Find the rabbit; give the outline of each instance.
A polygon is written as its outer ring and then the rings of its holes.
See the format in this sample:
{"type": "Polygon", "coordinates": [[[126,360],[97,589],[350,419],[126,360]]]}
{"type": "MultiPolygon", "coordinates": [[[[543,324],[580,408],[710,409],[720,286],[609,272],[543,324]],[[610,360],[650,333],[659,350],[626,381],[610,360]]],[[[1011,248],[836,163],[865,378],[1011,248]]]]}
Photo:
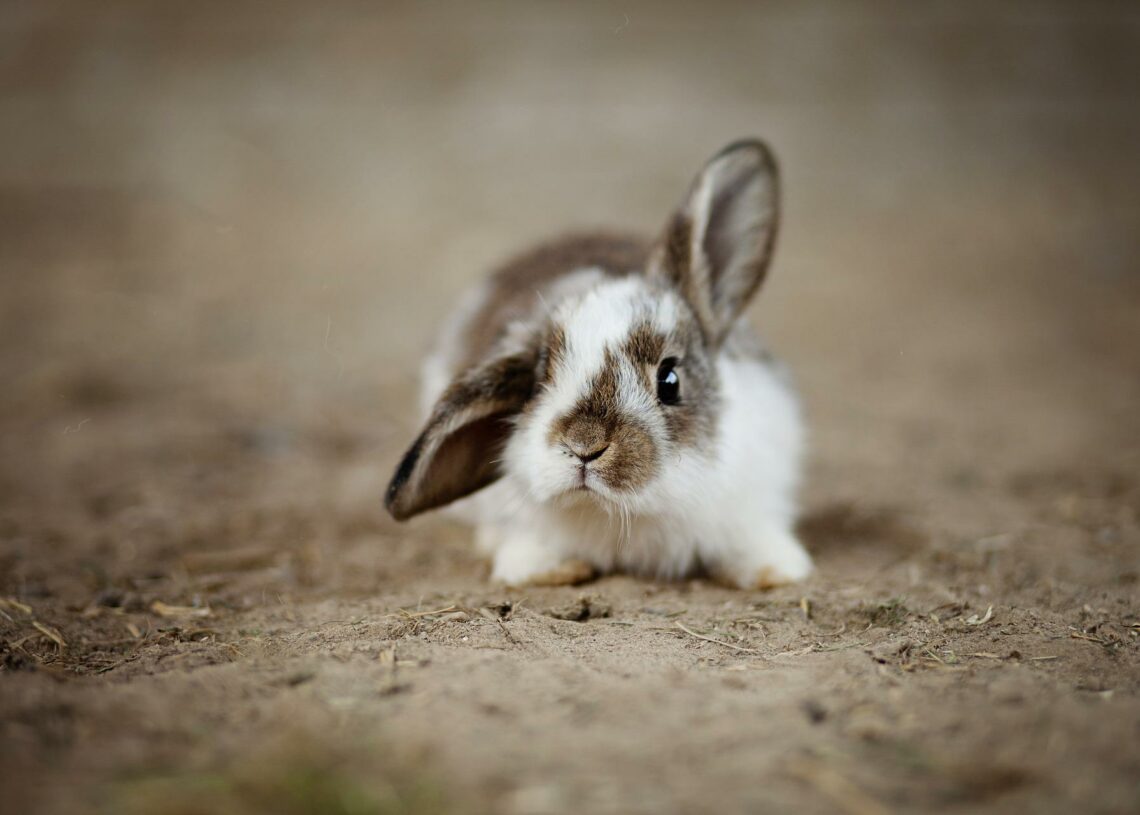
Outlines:
{"type": "Polygon", "coordinates": [[[741,315],[765,279],[779,222],[779,177],[774,157],[763,141],[752,139],[732,143],[708,161],[656,241],[617,233],[574,234],[540,245],[508,262],[468,296],[424,366],[423,393],[426,424],[394,472],[386,494],[386,508],[399,521],[451,503],[456,514],[475,525],[477,546],[492,559],[491,579],[510,586],[571,584],[614,570],[664,580],[702,573],[740,588],[767,588],[804,579],[814,566],[793,531],[805,436],[797,399],[785,370],[770,357],[741,315]]]}

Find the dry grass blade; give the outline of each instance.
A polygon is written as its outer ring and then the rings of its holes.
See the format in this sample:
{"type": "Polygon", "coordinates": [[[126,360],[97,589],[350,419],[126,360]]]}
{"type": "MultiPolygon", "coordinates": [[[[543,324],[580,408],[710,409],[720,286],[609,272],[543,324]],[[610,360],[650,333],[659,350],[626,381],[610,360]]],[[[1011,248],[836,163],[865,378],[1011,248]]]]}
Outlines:
{"type": "Polygon", "coordinates": [[[29,616],[33,613],[33,609],[29,606],[14,599],[9,597],[7,598],[0,598],[0,608],[13,610],[29,616]]]}
{"type": "Polygon", "coordinates": [[[495,620],[503,632],[508,641],[516,645],[520,643],[511,633],[502,619],[497,618],[495,620]]]}
{"type": "Polygon", "coordinates": [[[211,610],[207,607],[195,607],[170,605],[156,599],[150,606],[150,610],[156,614],[164,618],[185,617],[205,617],[211,615],[211,610]]]}
{"type": "Polygon", "coordinates": [[[993,606],[990,604],[984,616],[980,618],[975,614],[965,620],[965,624],[972,626],[979,626],[989,621],[993,618],[993,606]]]}
{"type": "Polygon", "coordinates": [[[816,636],[830,638],[839,636],[846,632],[847,628],[847,624],[844,622],[836,631],[828,632],[821,632],[816,636]]]}
{"type": "Polygon", "coordinates": [[[61,650],[66,648],[67,644],[63,637],[57,630],[38,621],[33,621],[33,627],[54,642],[61,650]]]}
{"type": "Polygon", "coordinates": [[[129,657],[98,668],[94,672],[95,675],[100,675],[114,670],[126,664],[137,661],[140,657],[137,653],[129,657]]]}
{"type": "Polygon", "coordinates": [[[736,645],[728,642],[703,635],[693,631],[678,621],[675,623],[676,627],[685,633],[697,639],[715,644],[745,653],[760,654],[758,650],[736,645]]]}
{"type": "Polygon", "coordinates": [[[1079,639],[1096,643],[1102,645],[1108,644],[1106,640],[1103,638],[1074,631],[1070,633],[1070,638],[1079,639]]]}
{"type": "Polygon", "coordinates": [[[803,656],[818,650],[815,644],[793,651],[782,651],[773,655],[777,657],[792,656],[803,656]]]}
{"type": "Polygon", "coordinates": [[[426,611],[411,612],[405,609],[401,609],[394,613],[386,615],[387,617],[400,616],[409,619],[416,619],[453,612],[462,610],[454,604],[444,608],[426,611]]]}

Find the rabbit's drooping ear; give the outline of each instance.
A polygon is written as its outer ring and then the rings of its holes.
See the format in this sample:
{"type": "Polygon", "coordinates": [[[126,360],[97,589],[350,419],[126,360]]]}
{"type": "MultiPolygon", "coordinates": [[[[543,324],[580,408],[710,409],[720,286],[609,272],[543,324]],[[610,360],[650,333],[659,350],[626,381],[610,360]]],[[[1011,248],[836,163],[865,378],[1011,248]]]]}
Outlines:
{"type": "Polygon", "coordinates": [[[512,427],[512,418],[522,410],[535,388],[535,351],[531,349],[498,358],[470,369],[457,377],[439,399],[423,431],[403,458],[388,487],[384,504],[395,519],[405,520],[421,512],[441,506],[485,487],[502,476],[498,462],[512,427]]]}
{"type": "Polygon", "coordinates": [[[687,197],[667,226],[657,270],[678,288],[696,312],[709,342],[717,346],[763,282],[773,248],[779,217],[779,186],[776,162],[766,145],[758,140],[744,140],[728,146],[708,162],[694,182],[687,197]]]}

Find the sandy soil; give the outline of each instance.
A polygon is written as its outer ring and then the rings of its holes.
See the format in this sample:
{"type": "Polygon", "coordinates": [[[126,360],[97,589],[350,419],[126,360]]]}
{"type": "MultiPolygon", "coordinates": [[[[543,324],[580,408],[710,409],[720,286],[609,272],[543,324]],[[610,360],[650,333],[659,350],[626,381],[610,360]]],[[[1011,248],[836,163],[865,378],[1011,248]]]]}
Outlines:
{"type": "Polygon", "coordinates": [[[1140,809],[1140,92],[1140,18],[1131,4],[776,4],[753,8],[600,5],[371,6],[9,2],[0,13],[0,779],[5,812],[247,813],[606,812],[1134,812],[1140,809]],[[414,374],[419,357],[459,291],[520,244],[572,225],[610,224],[655,229],[707,153],[749,132],[768,137],[784,160],[787,227],[754,321],[797,374],[814,435],[802,531],[820,570],[806,585],[764,593],[609,577],[579,588],[504,591],[488,584],[465,530],[433,517],[397,526],[379,504],[392,465],[414,430],[414,374]]]}

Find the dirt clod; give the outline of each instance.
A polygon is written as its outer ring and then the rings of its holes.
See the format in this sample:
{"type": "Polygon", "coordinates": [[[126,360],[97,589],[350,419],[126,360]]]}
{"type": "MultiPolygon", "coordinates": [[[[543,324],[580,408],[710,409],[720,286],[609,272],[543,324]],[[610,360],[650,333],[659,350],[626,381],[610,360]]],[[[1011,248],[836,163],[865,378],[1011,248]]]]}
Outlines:
{"type": "Polygon", "coordinates": [[[554,608],[549,608],[543,612],[548,616],[557,619],[579,622],[584,622],[596,619],[609,618],[612,613],[612,607],[598,598],[582,594],[576,601],[554,608]]]}

